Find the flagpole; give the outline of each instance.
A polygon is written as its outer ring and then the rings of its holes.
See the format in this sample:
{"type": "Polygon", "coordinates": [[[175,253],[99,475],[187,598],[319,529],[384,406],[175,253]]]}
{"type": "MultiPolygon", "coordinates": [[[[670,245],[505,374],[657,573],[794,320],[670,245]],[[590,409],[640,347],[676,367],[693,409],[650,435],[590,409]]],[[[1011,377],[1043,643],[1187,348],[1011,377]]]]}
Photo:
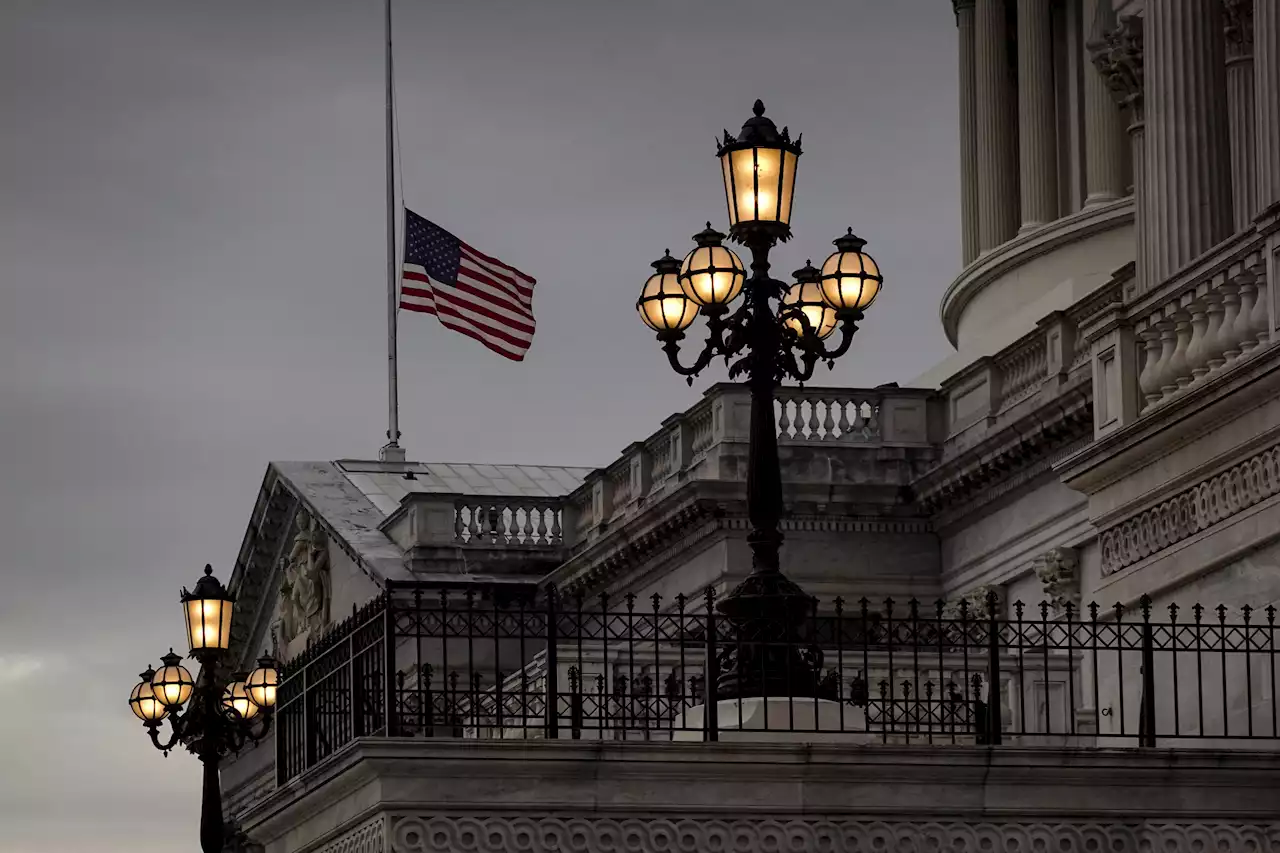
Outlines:
{"type": "Polygon", "coordinates": [[[398,303],[398,267],[396,259],[396,226],[394,140],[394,105],[392,39],[392,15],[391,0],[385,0],[385,73],[386,95],[385,118],[386,173],[387,305],[388,341],[388,442],[380,451],[379,458],[383,461],[396,462],[405,461],[405,451],[399,444],[397,337],[398,303]]]}

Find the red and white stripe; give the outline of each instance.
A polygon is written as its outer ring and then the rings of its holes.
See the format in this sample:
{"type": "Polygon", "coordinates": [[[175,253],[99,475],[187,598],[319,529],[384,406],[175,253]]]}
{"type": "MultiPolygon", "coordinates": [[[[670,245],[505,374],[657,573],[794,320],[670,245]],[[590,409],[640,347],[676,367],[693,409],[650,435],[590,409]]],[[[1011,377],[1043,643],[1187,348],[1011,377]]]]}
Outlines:
{"type": "Polygon", "coordinates": [[[403,266],[400,305],[404,309],[436,315],[443,326],[474,338],[495,352],[515,361],[522,361],[536,331],[531,301],[536,280],[514,268],[461,243],[461,257],[457,286],[449,286],[431,279],[422,266],[408,263],[403,266]]]}

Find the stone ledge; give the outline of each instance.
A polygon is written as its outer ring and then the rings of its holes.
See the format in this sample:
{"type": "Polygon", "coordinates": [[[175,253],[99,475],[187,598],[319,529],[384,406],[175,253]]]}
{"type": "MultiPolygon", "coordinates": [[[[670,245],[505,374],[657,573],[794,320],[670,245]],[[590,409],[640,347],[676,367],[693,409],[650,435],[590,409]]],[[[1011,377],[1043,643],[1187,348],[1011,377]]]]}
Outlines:
{"type": "Polygon", "coordinates": [[[874,849],[874,833],[887,821],[921,843],[930,838],[981,840],[1018,838],[1019,826],[1040,833],[1093,833],[1092,836],[1125,839],[1111,850],[1139,850],[1142,839],[1181,840],[1183,846],[1196,837],[1231,842],[1204,849],[1259,850],[1279,838],[1274,791],[1280,783],[1275,753],[1182,749],[1015,748],[733,743],[673,744],[568,741],[359,740],[242,814],[243,826],[274,853],[324,850],[363,850],[360,846],[324,848],[352,835],[370,841],[367,825],[379,813],[389,817],[391,850],[563,850],[563,838],[554,831],[563,823],[583,827],[581,850],[671,850],[641,831],[624,848],[592,833],[681,825],[690,819],[701,827],[736,826],[734,838],[794,823],[789,839],[819,827],[849,826],[860,846],[829,849],[874,849]],[[544,846],[512,845],[503,826],[541,826],[562,841],[544,846]],[[498,847],[473,846],[452,834],[469,821],[489,822],[498,847]],[[406,820],[419,827],[417,842],[394,832],[406,820]],[[1170,835],[1158,827],[1182,827],[1170,835]]]}

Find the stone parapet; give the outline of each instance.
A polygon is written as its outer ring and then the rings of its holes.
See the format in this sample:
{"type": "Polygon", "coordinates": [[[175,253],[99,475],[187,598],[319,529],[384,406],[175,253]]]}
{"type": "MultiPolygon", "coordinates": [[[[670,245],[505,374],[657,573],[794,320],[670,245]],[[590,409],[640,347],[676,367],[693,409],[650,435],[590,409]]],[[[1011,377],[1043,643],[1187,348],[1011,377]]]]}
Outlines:
{"type": "Polygon", "coordinates": [[[240,814],[243,827],[269,853],[456,853],[599,851],[702,851],[937,849],[966,851],[1103,850],[1217,850],[1231,853],[1280,850],[1280,815],[1273,798],[1280,776],[1273,754],[1179,750],[1154,751],[743,743],[721,744],[663,744],[591,742],[460,742],[403,739],[358,741],[240,814]]]}

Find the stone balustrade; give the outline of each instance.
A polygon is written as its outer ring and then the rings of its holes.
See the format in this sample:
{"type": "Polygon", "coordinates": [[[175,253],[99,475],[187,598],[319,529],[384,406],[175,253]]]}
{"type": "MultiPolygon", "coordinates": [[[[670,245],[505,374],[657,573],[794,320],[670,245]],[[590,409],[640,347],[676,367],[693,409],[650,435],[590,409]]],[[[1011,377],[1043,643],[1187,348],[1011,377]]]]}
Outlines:
{"type": "Polygon", "coordinates": [[[1138,383],[1141,397],[1140,410],[1143,414],[1216,376],[1270,343],[1269,303],[1264,243],[1256,234],[1245,232],[1202,258],[1132,308],[1135,335],[1140,345],[1138,383]]]}
{"type": "MultiPolygon", "coordinates": [[[[701,400],[685,412],[669,416],[656,433],[627,447],[615,462],[589,476],[583,486],[567,499],[577,510],[575,538],[629,515],[691,479],[736,481],[745,479],[745,468],[727,460],[743,455],[749,439],[750,393],[744,386],[724,383],[709,388],[701,400]]],[[[935,393],[927,389],[860,389],[817,387],[783,387],[776,392],[775,413],[780,448],[912,446],[928,446],[941,438],[932,415],[935,393]]]]}
{"type": "Polygon", "coordinates": [[[461,497],[454,501],[454,541],[461,544],[491,546],[520,547],[557,547],[564,543],[562,501],[552,499],[461,497]]]}
{"type": "Polygon", "coordinates": [[[845,389],[809,389],[788,387],[779,390],[775,404],[779,442],[819,441],[860,442],[872,442],[880,440],[880,392],[845,389]]]}

